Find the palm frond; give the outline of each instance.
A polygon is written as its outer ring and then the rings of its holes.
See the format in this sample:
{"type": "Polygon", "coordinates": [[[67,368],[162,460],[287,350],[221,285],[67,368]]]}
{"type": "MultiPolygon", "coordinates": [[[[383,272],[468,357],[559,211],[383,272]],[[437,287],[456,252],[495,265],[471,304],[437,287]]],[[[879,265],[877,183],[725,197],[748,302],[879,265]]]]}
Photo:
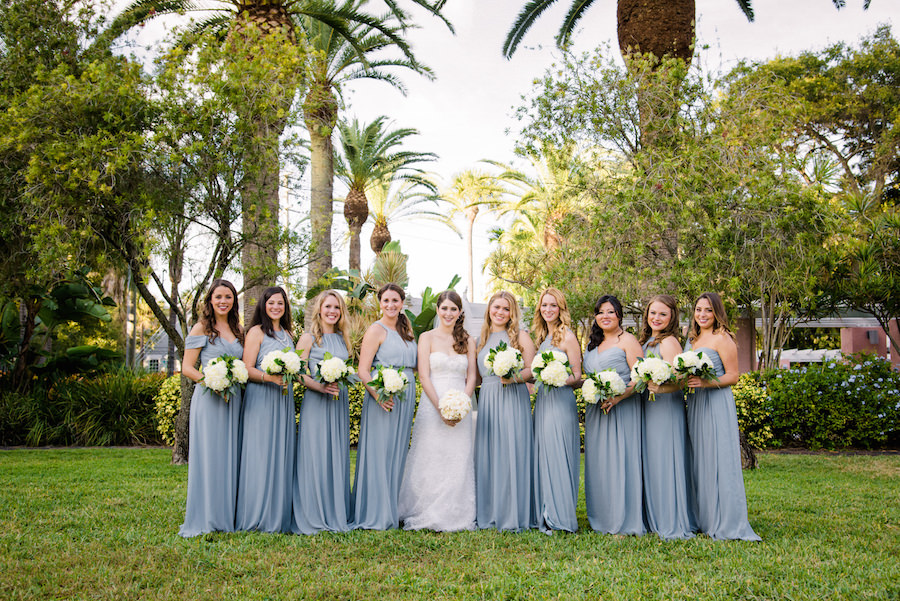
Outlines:
{"type": "Polygon", "coordinates": [[[537,19],[547,8],[553,4],[556,0],[530,0],[518,15],[514,23],[508,33],[503,45],[503,56],[508,59],[514,54],[521,40],[537,19]]]}

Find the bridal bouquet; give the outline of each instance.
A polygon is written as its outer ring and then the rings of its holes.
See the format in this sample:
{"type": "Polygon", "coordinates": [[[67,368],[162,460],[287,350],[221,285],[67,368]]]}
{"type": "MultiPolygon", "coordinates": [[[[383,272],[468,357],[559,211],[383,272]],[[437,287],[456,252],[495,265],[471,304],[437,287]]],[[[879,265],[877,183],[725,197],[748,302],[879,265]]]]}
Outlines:
{"type": "Polygon", "coordinates": [[[602,371],[590,373],[582,386],[582,395],[586,403],[596,404],[624,393],[627,387],[625,383],[615,370],[611,369],[602,371]]]}
{"type": "Polygon", "coordinates": [[[227,403],[229,400],[229,390],[236,385],[243,385],[248,381],[249,375],[245,364],[241,360],[229,355],[223,355],[212,359],[204,366],[200,370],[203,376],[200,383],[221,396],[227,403]]]}
{"type": "Polygon", "coordinates": [[[472,409],[471,397],[460,390],[451,389],[444,394],[439,401],[438,405],[441,416],[445,419],[458,421],[465,417],[472,409]]]}
{"type": "Polygon", "coordinates": [[[322,360],[318,365],[316,379],[323,384],[337,383],[338,385],[350,387],[350,376],[353,371],[352,366],[342,359],[334,356],[329,352],[326,351],[322,360]]]}
{"type": "MultiPolygon", "coordinates": [[[[636,383],[634,388],[635,392],[641,392],[645,389],[651,381],[658,385],[662,385],[674,379],[675,375],[672,365],[658,357],[651,355],[645,358],[638,358],[631,371],[631,380],[636,383]]],[[[651,392],[649,396],[650,401],[655,401],[655,395],[651,392]]]]}
{"type": "Polygon", "coordinates": [[[531,369],[538,385],[542,384],[552,387],[559,387],[564,386],[568,377],[572,372],[570,364],[566,354],[558,351],[545,351],[536,355],[531,365],[531,369]]]}
{"type": "MultiPolygon", "coordinates": [[[[682,379],[692,376],[696,376],[702,379],[719,381],[718,377],[711,359],[701,351],[687,351],[676,356],[673,364],[674,372],[682,379]]],[[[688,388],[688,394],[692,394],[696,391],[692,388],[688,388]]]]}
{"type": "Polygon", "coordinates": [[[282,375],[286,385],[283,390],[283,394],[287,394],[294,380],[297,379],[303,370],[305,362],[295,350],[288,347],[280,351],[271,351],[265,355],[260,365],[262,370],[271,375],[282,375]]]}
{"type": "Polygon", "coordinates": [[[505,341],[501,341],[496,347],[490,349],[484,360],[484,364],[492,373],[501,378],[512,378],[516,376],[520,370],[524,368],[524,362],[520,351],[508,345],[505,341]]]}
{"type": "Polygon", "coordinates": [[[405,398],[406,388],[409,382],[408,378],[403,371],[389,366],[379,366],[376,375],[369,383],[378,393],[377,399],[380,404],[394,397],[401,403],[405,398]]]}

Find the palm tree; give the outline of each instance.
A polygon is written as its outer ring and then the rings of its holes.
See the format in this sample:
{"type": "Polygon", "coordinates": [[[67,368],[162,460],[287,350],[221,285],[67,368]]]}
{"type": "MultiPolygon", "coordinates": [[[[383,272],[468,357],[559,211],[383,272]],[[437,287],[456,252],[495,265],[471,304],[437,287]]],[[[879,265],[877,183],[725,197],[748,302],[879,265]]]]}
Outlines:
{"type": "MultiPolygon", "coordinates": [[[[308,284],[312,285],[331,268],[331,235],[333,210],[334,152],[332,134],[338,123],[342,86],[359,79],[372,79],[389,83],[405,95],[406,90],[402,83],[392,72],[394,68],[408,69],[432,78],[431,70],[416,61],[409,47],[399,34],[408,25],[403,12],[391,1],[392,13],[381,22],[380,29],[371,24],[360,23],[350,28],[355,43],[350,43],[348,38],[336,35],[332,27],[321,21],[311,18],[303,19],[303,24],[308,43],[313,51],[310,61],[307,94],[303,102],[304,120],[310,136],[311,226],[316,254],[308,269],[308,284]],[[400,56],[392,57],[384,51],[399,50],[400,56]]],[[[365,3],[360,0],[346,0],[341,9],[355,9],[365,3]]],[[[361,213],[358,206],[351,205],[350,211],[361,213]]],[[[351,237],[351,266],[354,254],[351,237]]],[[[357,265],[358,269],[358,240],[357,236],[357,265]]],[[[349,211],[345,204],[345,217],[349,211]]]]}
{"type": "MultiPolygon", "coordinates": [[[[617,0],[617,35],[621,54],[626,57],[635,52],[652,55],[658,59],[668,56],[690,61],[692,56],[694,38],[695,0],[617,0]]],[[[518,15],[507,36],[503,46],[503,55],[508,58],[513,55],[522,39],[537,19],[555,0],[529,0],[518,15]]],[[[563,47],[568,44],[577,24],[587,9],[593,4],[593,0],[573,0],[556,37],[557,46],[563,47]]],[[[736,0],[739,7],[749,21],[755,19],[751,0],[736,0]]],[[[845,0],[831,0],[839,10],[845,4],[845,0]]],[[[868,8],[870,0],[865,0],[864,7],[868,8]]]]}
{"type": "MultiPolygon", "coordinates": [[[[330,137],[330,116],[338,113],[333,91],[335,75],[354,63],[363,70],[377,69],[383,64],[367,61],[366,54],[392,46],[400,49],[415,70],[427,71],[415,62],[402,33],[410,26],[407,15],[391,0],[385,0],[390,9],[388,16],[380,17],[361,11],[365,0],[348,0],[339,5],[332,0],[219,0],[204,6],[189,0],[136,0],[117,17],[112,29],[123,31],[139,22],[166,14],[204,11],[207,16],[191,27],[192,32],[213,31],[229,46],[237,61],[258,62],[260,49],[276,49],[269,58],[273,69],[284,68],[277,48],[307,48],[313,58],[309,73],[296,66],[281,74],[280,86],[270,87],[261,82],[256,94],[266,102],[246,103],[256,109],[243,116],[248,137],[247,146],[255,150],[256,160],[247,169],[241,186],[244,234],[248,239],[242,258],[245,281],[245,316],[253,307],[253,301],[264,284],[272,282],[277,275],[278,236],[279,140],[287,123],[286,117],[305,76],[308,93],[304,102],[304,114],[307,124],[314,123],[312,130],[313,229],[325,258],[316,263],[316,277],[325,260],[330,267],[331,159],[321,159],[323,148],[327,157],[331,156],[331,145],[322,143],[320,133],[330,137]],[[315,185],[323,163],[328,185],[315,185]],[[321,207],[327,202],[327,224],[322,226],[321,207]],[[326,70],[319,69],[324,46],[326,70]],[[341,66],[330,64],[337,56],[341,66]],[[327,50],[343,48],[328,55],[327,50]],[[297,35],[300,27],[306,36],[297,35]]],[[[433,13],[439,13],[443,3],[430,4],[424,0],[413,0],[433,13]]]]}
{"type": "Polygon", "coordinates": [[[495,178],[485,172],[474,169],[469,169],[454,175],[449,185],[441,193],[442,200],[450,205],[450,217],[461,215],[465,217],[467,224],[465,240],[467,249],[467,295],[470,302],[474,300],[474,268],[473,243],[474,223],[482,208],[492,210],[498,207],[502,201],[504,192],[502,187],[495,178]]]}
{"type": "Polygon", "coordinates": [[[451,218],[439,210],[436,186],[428,180],[423,178],[397,180],[389,178],[380,178],[370,183],[366,191],[369,205],[369,211],[375,225],[370,240],[371,249],[377,254],[381,253],[386,244],[392,240],[389,228],[390,224],[409,219],[427,219],[436,221],[457,231],[451,218]]]}
{"type": "Polygon", "coordinates": [[[360,270],[360,231],[369,214],[369,203],[366,192],[370,185],[377,180],[417,181],[426,186],[422,170],[413,166],[417,163],[437,159],[436,154],[411,151],[394,151],[395,147],[399,146],[407,137],[418,134],[417,130],[410,128],[387,130],[387,117],[381,116],[363,127],[355,117],[351,123],[341,122],[339,126],[342,154],[338,156],[337,173],[349,189],[344,205],[344,213],[350,232],[350,252],[349,269],[360,270]]]}

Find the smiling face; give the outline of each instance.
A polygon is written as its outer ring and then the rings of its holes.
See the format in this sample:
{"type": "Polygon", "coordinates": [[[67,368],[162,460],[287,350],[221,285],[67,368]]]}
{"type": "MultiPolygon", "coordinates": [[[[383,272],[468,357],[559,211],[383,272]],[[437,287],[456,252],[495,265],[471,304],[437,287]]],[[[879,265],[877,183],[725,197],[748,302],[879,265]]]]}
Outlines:
{"type": "Polygon", "coordinates": [[[327,295],[322,302],[319,313],[320,318],[323,324],[333,327],[338,323],[341,317],[341,307],[337,298],[332,295],[327,295]]]}
{"type": "Polygon", "coordinates": [[[613,305],[608,302],[604,302],[599,308],[598,312],[595,316],[595,321],[599,328],[605,332],[613,332],[618,330],[620,326],[620,321],[613,305]]]}
{"type": "Polygon", "coordinates": [[[454,325],[460,314],[461,310],[454,302],[449,299],[445,299],[437,308],[437,313],[442,324],[452,327],[454,325]]]}
{"type": "Polygon", "coordinates": [[[273,295],[266,301],[265,308],[266,314],[273,323],[274,324],[278,323],[285,312],[286,301],[283,295],[279,293],[273,295]]]}
{"type": "Polygon", "coordinates": [[[701,330],[711,330],[715,324],[715,313],[711,303],[708,298],[701,298],[696,302],[694,313],[694,320],[701,330]]]}
{"type": "Polygon", "coordinates": [[[654,335],[658,335],[666,329],[670,323],[672,318],[672,311],[667,305],[659,301],[655,301],[649,305],[647,316],[648,323],[654,335]]]}
{"type": "Polygon", "coordinates": [[[403,300],[397,291],[389,289],[383,292],[379,300],[380,309],[384,317],[393,318],[397,318],[403,306],[403,300]]]}
{"type": "Polygon", "coordinates": [[[489,308],[489,315],[492,327],[496,329],[504,329],[510,321],[511,315],[511,309],[509,301],[501,297],[497,297],[491,304],[489,308]]]}
{"type": "Polygon", "coordinates": [[[212,293],[210,299],[214,312],[216,316],[226,316],[232,308],[234,304],[234,297],[232,291],[226,286],[217,286],[212,293]]]}
{"type": "Polygon", "coordinates": [[[539,309],[542,317],[547,324],[554,324],[559,317],[560,313],[560,308],[556,299],[553,295],[548,293],[542,296],[539,309]]]}

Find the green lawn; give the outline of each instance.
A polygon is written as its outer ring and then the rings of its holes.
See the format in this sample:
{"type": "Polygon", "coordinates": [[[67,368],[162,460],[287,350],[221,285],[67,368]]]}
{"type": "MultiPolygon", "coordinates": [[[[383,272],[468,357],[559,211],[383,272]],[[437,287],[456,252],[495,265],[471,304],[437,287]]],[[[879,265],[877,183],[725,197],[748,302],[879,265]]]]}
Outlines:
{"type": "Polygon", "coordinates": [[[169,465],[169,451],[159,449],[0,450],[0,599],[392,599],[520,598],[619,599],[664,598],[761,599],[900,599],[900,456],[762,455],[759,470],[745,473],[751,522],[764,542],[714,542],[702,536],[690,541],[662,542],[654,536],[618,537],[595,534],[588,529],[582,504],[579,510],[582,531],[577,535],[481,532],[447,534],[398,532],[359,532],[311,537],[241,533],[209,535],[186,541],[176,535],[183,516],[187,469],[169,465]]]}

